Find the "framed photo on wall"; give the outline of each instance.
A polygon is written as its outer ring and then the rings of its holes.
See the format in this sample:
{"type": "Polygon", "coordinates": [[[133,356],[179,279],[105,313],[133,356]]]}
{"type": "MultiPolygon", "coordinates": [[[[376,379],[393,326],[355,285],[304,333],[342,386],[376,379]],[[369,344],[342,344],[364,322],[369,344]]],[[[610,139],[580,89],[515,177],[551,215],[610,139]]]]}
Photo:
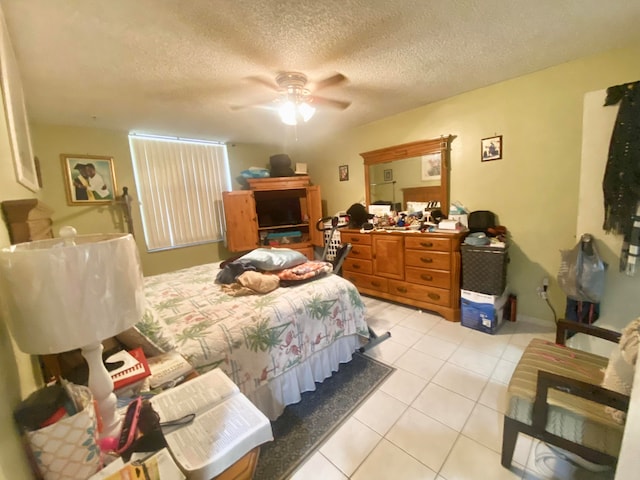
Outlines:
{"type": "Polygon", "coordinates": [[[502,149],[503,145],[502,140],[502,135],[497,136],[486,138],[481,140],[481,160],[484,161],[497,160],[502,158],[502,149]]]}
{"type": "Polygon", "coordinates": [[[391,169],[387,169],[383,170],[384,181],[386,182],[390,182],[393,181],[393,170],[391,169]]]}
{"type": "Polygon", "coordinates": [[[1,85],[4,98],[6,120],[14,166],[17,181],[34,192],[39,190],[38,177],[30,138],[29,125],[21,81],[16,60],[3,16],[0,11],[0,69],[1,85]]]}
{"type": "Polygon", "coordinates": [[[115,198],[116,186],[114,166],[112,157],[74,154],[61,154],[61,159],[68,205],[107,204],[111,203],[115,198]]]}
{"type": "Polygon", "coordinates": [[[349,179],[349,170],[348,165],[343,165],[339,166],[339,180],[342,181],[348,181],[349,179]]]}

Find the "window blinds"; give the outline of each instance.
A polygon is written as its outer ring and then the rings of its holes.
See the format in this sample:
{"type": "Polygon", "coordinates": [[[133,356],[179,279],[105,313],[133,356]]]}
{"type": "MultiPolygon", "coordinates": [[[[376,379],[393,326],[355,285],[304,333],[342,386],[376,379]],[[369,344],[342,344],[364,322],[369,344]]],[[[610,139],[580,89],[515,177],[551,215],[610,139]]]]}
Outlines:
{"type": "Polygon", "coordinates": [[[141,203],[141,212],[146,244],[149,251],[165,249],[222,240],[225,229],[222,192],[231,188],[226,145],[186,140],[130,135],[129,139],[133,162],[137,189],[141,203]]]}

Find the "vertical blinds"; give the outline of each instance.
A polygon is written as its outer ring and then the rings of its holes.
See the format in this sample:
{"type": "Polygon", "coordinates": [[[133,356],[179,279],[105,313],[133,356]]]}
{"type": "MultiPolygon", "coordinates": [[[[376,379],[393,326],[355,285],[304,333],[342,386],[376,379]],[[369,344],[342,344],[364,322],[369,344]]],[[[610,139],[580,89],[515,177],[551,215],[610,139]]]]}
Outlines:
{"type": "Polygon", "coordinates": [[[222,192],[231,189],[226,145],[174,139],[130,135],[129,138],[141,208],[145,239],[149,251],[222,240],[225,231],[222,192]]]}

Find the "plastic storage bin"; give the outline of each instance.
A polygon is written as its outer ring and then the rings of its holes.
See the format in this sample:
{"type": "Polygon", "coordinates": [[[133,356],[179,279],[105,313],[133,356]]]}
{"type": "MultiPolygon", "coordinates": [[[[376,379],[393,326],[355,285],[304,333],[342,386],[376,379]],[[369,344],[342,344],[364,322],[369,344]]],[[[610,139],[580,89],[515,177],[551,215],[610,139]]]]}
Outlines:
{"type": "Polygon", "coordinates": [[[276,232],[268,233],[266,237],[266,244],[270,246],[281,246],[290,244],[294,243],[298,243],[302,241],[302,233],[299,231],[287,231],[285,232],[276,232]]]}
{"type": "Polygon", "coordinates": [[[462,289],[489,295],[500,295],[504,292],[506,285],[508,257],[508,248],[484,246],[475,246],[462,244],[461,249],[462,273],[462,289]]]}

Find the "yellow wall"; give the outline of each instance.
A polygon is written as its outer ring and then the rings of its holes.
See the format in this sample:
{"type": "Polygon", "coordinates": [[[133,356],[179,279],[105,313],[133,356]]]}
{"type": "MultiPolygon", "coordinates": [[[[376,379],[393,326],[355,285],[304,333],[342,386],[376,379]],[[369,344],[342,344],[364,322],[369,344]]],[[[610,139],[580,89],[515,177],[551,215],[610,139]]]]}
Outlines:
{"type": "MultiPolygon", "coordinates": [[[[490,210],[498,214],[500,224],[507,226],[511,235],[508,283],[518,295],[518,313],[545,319],[553,318],[551,310],[535,293],[544,276],[551,279],[550,296],[558,314],[564,313],[565,298],[555,281],[560,261],[560,250],[572,247],[576,242],[576,229],[581,153],[583,96],[588,92],[640,79],[640,45],[635,46],[579,60],[463,94],[336,135],[319,148],[308,147],[304,153],[305,161],[325,168],[313,168],[313,179],[323,187],[328,214],[347,209],[352,203],[364,200],[364,182],[362,159],[358,153],[396,144],[454,134],[451,151],[451,199],[460,201],[470,210],[490,210]],[[480,162],[480,140],[495,135],[503,135],[503,160],[480,162]],[[350,182],[338,182],[338,165],[350,166],[350,182]]],[[[640,299],[628,298],[627,305],[608,305],[605,297],[602,308],[617,311],[625,309],[613,323],[620,327],[640,313],[640,299]]],[[[617,282],[638,284],[638,279],[616,275],[605,288],[615,290],[617,282]]],[[[593,231],[594,236],[603,235],[602,231],[593,231]]]]}
{"type": "MultiPolygon", "coordinates": [[[[4,317],[4,312],[0,309],[0,446],[0,479],[31,479],[32,475],[27,465],[24,454],[12,416],[12,411],[19,401],[36,389],[39,384],[39,378],[34,372],[34,365],[30,356],[24,354],[18,350],[9,334],[4,317]]],[[[35,198],[36,194],[24,187],[16,181],[4,111],[4,105],[0,103],[0,173],[0,201],[24,198],[35,198]]],[[[8,231],[4,222],[0,222],[0,248],[7,247],[10,243],[8,231]]]]}
{"type": "MultiPolygon", "coordinates": [[[[34,154],[40,159],[43,181],[42,200],[54,210],[54,233],[63,225],[72,225],[82,234],[100,232],[125,232],[127,227],[123,224],[122,209],[116,205],[81,206],[68,205],[63,180],[63,171],[60,154],[85,154],[113,157],[118,190],[120,194],[123,186],[127,186],[132,200],[132,219],[145,275],[151,275],[199,264],[218,261],[228,257],[229,253],[221,242],[152,253],[147,252],[144,239],[137,196],[127,132],[76,127],[35,124],[32,129],[34,154]]],[[[257,145],[234,144],[228,148],[233,188],[237,189],[241,187],[235,179],[243,169],[253,166],[265,166],[272,151],[270,148],[257,145]]]]}

